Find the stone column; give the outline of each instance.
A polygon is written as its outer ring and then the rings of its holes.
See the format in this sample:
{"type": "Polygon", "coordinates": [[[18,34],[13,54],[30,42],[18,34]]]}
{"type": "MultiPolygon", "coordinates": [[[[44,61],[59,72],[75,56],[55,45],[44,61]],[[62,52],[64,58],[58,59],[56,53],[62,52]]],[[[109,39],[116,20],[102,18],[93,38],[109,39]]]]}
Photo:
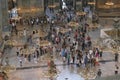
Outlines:
{"type": "Polygon", "coordinates": [[[2,12],[1,8],[2,4],[1,6],[1,0],[0,3],[0,44],[1,42],[2,38],[1,34],[2,36],[2,12]]]}
{"type": "Polygon", "coordinates": [[[38,8],[42,9],[40,11],[41,14],[44,14],[44,0],[38,0],[36,1],[37,3],[37,8],[38,8]]]}
{"type": "Polygon", "coordinates": [[[50,0],[44,0],[44,13],[45,11],[48,6],[48,1],[50,0]]]}
{"type": "Polygon", "coordinates": [[[17,0],[16,4],[17,2],[17,7],[20,8],[24,7],[22,5],[23,0],[17,0]]]}
{"type": "Polygon", "coordinates": [[[75,11],[76,9],[76,0],[73,0],[73,7],[75,11]]]}
{"type": "Polygon", "coordinates": [[[61,10],[62,8],[62,0],[59,0],[59,4],[61,10]]]}
{"type": "Polygon", "coordinates": [[[8,12],[8,0],[0,0],[0,43],[1,43],[3,38],[2,35],[2,34],[4,27],[8,26],[8,17],[9,19],[8,12]]]}
{"type": "Polygon", "coordinates": [[[8,25],[8,20],[9,22],[8,17],[9,19],[8,12],[8,0],[0,0],[0,33],[6,25],[7,27],[8,25]]]}
{"type": "Polygon", "coordinates": [[[86,7],[87,5],[87,0],[82,0],[82,7],[86,7]]]}

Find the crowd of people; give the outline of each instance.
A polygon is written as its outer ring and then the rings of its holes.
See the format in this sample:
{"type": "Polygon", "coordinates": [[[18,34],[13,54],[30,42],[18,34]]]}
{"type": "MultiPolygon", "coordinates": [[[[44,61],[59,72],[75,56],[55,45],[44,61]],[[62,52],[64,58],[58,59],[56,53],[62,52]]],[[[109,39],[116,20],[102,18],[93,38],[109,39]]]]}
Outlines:
{"type": "MultiPolygon", "coordinates": [[[[80,16],[76,15],[75,11],[73,10],[62,10],[57,13],[55,13],[54,17],[50,18],[48,17],[50,16],[44,17],[45,20],[38,18],[39,17],[34,18],[30,17],[29,19],[25,19],[25,22],[23,22],[28,24],[26,25],[38,25],[40,23],[45,21],[45,22],[49,24],[49,26],[47,30],[48,36],[47,36],[44,38],[39,37],[39,41],[43,40],[47,40],[51,42],[54,45],[50,46],[47,46],[47,49],[52,49],[53,52],[50,51],[45,49],[44,46],[37,47],[33,53],[28,55],[23,55],[25,54],[21,52],[22,48],[17,51],[17,56],[23,58],[24,58],[30,62],[31,60],[31,58],[35,58],[34,60],[36,61],[39,57],[46,53],[52,53],[53,55],[57,53],[63,58],[63,62],[67,62],[67,64],[73,63],[74,65],[76,62],[77,66],[84,65],[82,66],[86,66],[89,62],[90,63],[95,66],[98,61],[99,57],[103,56],[102,55],[102,51],[100,51],[96,46],[95,48],[92,44],[92,41],[90,35],[88,33],[89,24],[87,22],[87,15],[82,15],[80,16]],[[72,27],[74,26],[66,25],[70,22],[75,22],[79,24],[78,28],[77,26],[72,27]],[[68,29],[68,31],[64,33],[61,33],[60,30],[61,26],[64,29],[68,29]],[[57,23],[66,24],[64,25],[58,25],[57,23]],[[49,51],[51,52],[47,52],[47,51],[49,51]]],[[[29,43],[33,42],[32,37],[33,36],[37,33],[35,31],[33,34],[26,38],[28,43],[29,43]]],[[[18,31],[17,31],[16,24],[14,23],[12,23],[13,31],[17,32],[16,33],[16,35],[18,31]]],[[[27,34],[26,32],[26,28],[25,27],[23,32],[27,34]]],[[[20,59],[20,63],[21,61],[23,59],[20,59]]],[[[28,35],[24,35],[22,36],[26,36],[28,35]]],[[[23,48],[24,50],[24,47],[23,48]]]]}
{"type": "Polygon", "coordinates": [[[68,28],[70,29],[69,32],[64,33],[64,34],[58,31],[56,28],[57,26],[58,28],[60,27],[56,25],[52,24],[55,26],[52,26],[51,32],[51,36],[48,36],[51,38],[49,38],[55,46],[53,48],[53,54],[57,52],[58,53],[60,53],[61,57],[62,57],[64,62],[67,62],[67,64],[74,63],[78,64],[76,65],[78,66],[82,65],[86,66],[89,63],[93,64],[95,66],[97,64],[99,57],[102,57],[102,51],[100,50],[96,47],[95,48],[93,44],[92,46],[92,41],[90,35],[89,37],[88,31],[89,23],[88,25],[86,21],[87,17],[86,19],[87,16],[85,15],[81,16],[77,16],[74,11],[64,10],[66,11],[61,12],[55,15],[58,15],[55,17],[55,21],[64,23],[65,21],[67,25],[70,21],[78,22],[80,26],[81,25],[83,25],[77,28],[71,28],[70,26],[66,25],[64,26],[60,26],[61,27],[68,28]]]}
{"type": "MultiPolygon", "coordinates": [[[[25,21],[23,18],[24,23],[27,23],[29,25],[37,25],[42,22],[45,21],[49,23],[50,25],[50,30],[47,32],[50,33],[48,37],[47,35],[47,39],[53,43],[53,45],[58,44],[55,46],[53,46],[53,50],[59,51],[61,56],[67,60],[68,63],[68,65],[71,60],[69,60],[73,58],[73,64],[76,60],[78,64],[81,63],[85,62],[85,64],[90,60],[87,60],[88,57],[92,59],[93,57],[98,55],[99,53],[98,47],[97,49],[96,47],[95,51],[92,51],[92,43],[91,38],[88,33],[87,30],[87,29],[89,26],[86,22],[86,15],[80,16],[78,16],[76,15],[74,10],[64,10],[62,11],[61,11],[55,14],[55,15],[52,19],[48,18],[50,17],[44,18],[45,20],[40,20],[40,18],[34,18],[30,17],[29,19],[25,19],[25,21]],[[71,28],[71,27],[67,25],[61,26],[56,25],[57,22],[60,22],[62,25],[62,23],[66,23],[66,24],[70,22],[71,21],[73,21],[78,23],[83,26],[81,26],[75,29],[76,28],[71,28]],[[59,30],[60,27],[67,28],[69,29],[69,32],[63,33],[62,34],[59,30]],[[77,53],[77,57],[75,59],[75,57],[77,53]],[[90,50],[91,48],[91,51],[88,50],[90,50]],[[90,56],[87,55],[92,55],[90,56]],[[72,35],[74,36],[71,36],[72,35]]],[[[12,30],[16,32],[17,35],[16,23],[15,25],[14,21],[12,24],[13,28],[12,30]]],[[[37,57],[40,54],[44,54],[42,53],[46,51],[42,51],[41,46],[40,49],[41,50],[34,52],[37,53],[37,57]]],[[[30,62],[30,57],[31,55],[32,54],[28,55],[28,59],[30,62]]],[[[21,57],[23,57],[23,53],[22,55],[21,53],[21,57]]],[[[24,55],[24,56],[26,59],[26,55],[24,55]]],[[[24,31],[22,32],[25,32],[25,28],[24,31]]],[[[53,51],[54,53],[56,52],[54,51],[53,51]]],[[[18,52],[17,53],[18,55],[18,52]]],[[[34,56],[35,58],[35,55],[34,56]]]]}
{"type": "MultiPolygon", "coordinates": [[[[89,28],[89,24],[87,23],[87,19],[88,15],[85,14],[85,15],[78,16],[74,10],[61,10],[60,12],[56,13],[55,13],[54,17],[50,18],[49,16],[43,18],[46,20],[44,20],[37,17],[35,18],[30,17],[29,19],[22,20],[24,21],[20,23],[23,25],[24,23],[30,26],[37,25],[38,25],[45,22],[46,23],[50,24],[49,25],[47,28],[46,32],[49,34],[43,38],[41,37],[38,38],[39,41],[43,40],[47,40],[51,42],[52,44],[53,45],[35,47],[35,51],[30,54],[26,54],[22,52],[21,52],[24,48],[25,50],[25,46],[22,48],[18,49],[16,53],[19,61],[20,63],[21,68],[23,64],[23,61],[33,62],[38,63],[40,57],[44,55],[49,53],[49,54],[53,55],[54,58],[56,56],[54,55],[59,55],[59,57],[61,57],[64,64],[71,65],[69,64],[75,65],[78,67],[82,67],[84,68],[88,66],[89,64],[91,67],[95,67],[100,65],[99,62],[100,58],[101,60],[102,58],[103,51],[100,48],[93,45],[92,39],[90,35],[88,30],[89,28]],[[74,26],[67,25],[70,22],[75,22],[79,24],[79,26],[74,26]],[[68,29],[68,31],[64,33],[61,33],[60,30],[61,26],[64,29],[68,29]],[[66,25],[60,25],[59,25],[56,23],[64,24],[66,25]]],[[[34,43],[32,39],[32,36],[38,32],[33,32],[33,34],[29,36],[28,35],[27,42],[30,43],[34,43]]],[[[14,32],[17,32],[16,25],[14,23],[12,24],[14,32]]],[[[118,61],[118,57],[116,53],[115,61],[118,61]]],[[[99,72],[98,75],[101,76],[101,71],[99,68],[99,72]]],[[[116,74],[119,72],[115,72],[116,74]]],[[[118,68],[119,67],[115,68],[118,69],[118,68]]]]}

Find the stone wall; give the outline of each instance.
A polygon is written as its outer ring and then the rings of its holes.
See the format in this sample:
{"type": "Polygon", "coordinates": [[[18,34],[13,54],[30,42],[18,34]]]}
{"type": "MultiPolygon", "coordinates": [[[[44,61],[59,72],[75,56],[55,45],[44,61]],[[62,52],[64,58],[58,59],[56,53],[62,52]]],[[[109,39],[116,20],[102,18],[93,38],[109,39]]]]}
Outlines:
{"type": "Polygon", "coordinates": [[[26,14],[29,13],[27,14],[32,14],[31,8],[32,10],[33,8],[36,9],[41,9],[38,11],[36,11],[40,13],[44,12],[44,0],[17,0],[17,7],[20,8],[21,11],[20,12],[24,14],[26,14]],[[26,13],[25,12],[27,10],[29,11],[26,13]]]}
{"type": "Polygon", "coordinates": [[[117,16],[120,17],[120,0],[112,0],[110,1],[114,4],[112,5],[108,5],[104,4],[106,3],[110,0],[96,0],[96,11],[100,17],[113,17],[117,16]]]}

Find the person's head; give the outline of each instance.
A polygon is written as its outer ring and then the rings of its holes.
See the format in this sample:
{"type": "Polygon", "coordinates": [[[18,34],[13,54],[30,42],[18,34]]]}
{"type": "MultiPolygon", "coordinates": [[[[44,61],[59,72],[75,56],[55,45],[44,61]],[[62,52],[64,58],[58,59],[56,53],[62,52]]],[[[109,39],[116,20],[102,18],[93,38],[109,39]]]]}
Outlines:
{"type": "Polygon", "coordinates": [[[8,59],[8,57],[5,58],[8,59]]]}
{"type": "Polygon", "coordinates": [[[117,69],[119,69],[118,65],[116,68],[117,69]]]}
{"type": "Polygon", "coordinates": [[[115,66],[117,70],[119,68],[117,64],[115,66]]]}
{"type": "Polygon", "coordinates": [[[101,69],[98,70],[101,71],[101,69]]]}

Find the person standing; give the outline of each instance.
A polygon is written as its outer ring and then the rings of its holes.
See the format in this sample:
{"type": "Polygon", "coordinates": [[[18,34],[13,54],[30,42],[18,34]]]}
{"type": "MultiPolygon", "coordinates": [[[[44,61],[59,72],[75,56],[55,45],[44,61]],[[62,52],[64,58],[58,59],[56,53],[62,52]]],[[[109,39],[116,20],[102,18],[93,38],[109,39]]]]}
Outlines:
{"type": "Polygon", "coordinates": [[[115,62],[118,62],[119,56],[119,55],[116,51],[115,56],[115,62]]]}
{"type": "Polygon", "coordinates": [[[97,76],[100,77],[101,77],[102,73],[101,69],[99,69],[97,73],[97,76]]]}
{"type": "Polygon", "coordinates": [[[69,65],[70,63],[70,52],[66,49],[65,55],[66,54],[65,56],[67,60],[67,64],[69,65]]]}
{"type": "Polygon", "coordinates": [[[87,57],[88,53],[86,51],[86,54],[84,58],[84,63],[86,67],[88,63],[88,55],[87,57]]]}
{"type": "Polygon", "coordinates": [[[13,22],[12,25],[12,32],[15,32],[16,36],[17,34],[16,22],[13,22]]]}
{"type": "Polygon", "coordinates": [[[28,61],[31,62],[31,54],[29,54],[28,57],[28,61]]]}
{"type": "Polygon", "coordinates": [[[9,65],[9,60],[7,56],[5,60],[6,65],[9,65]]]}
{"type": "Polygon", "coordinates": [[[17,56],[18,58],[20,54],[19,55],[19,51],[16,52],[17,56]]]}
{"type": "Polygon", "coordinates": [[[103,51],[101,49],[99,53],[100,58],[102,58],[103,51]]]}
{"type": "Polygon", "coordinates": [[[74,65],[75,61],[75,55],[73,51],[71,53],[72,62],[74,65]]]}
{"type": "Polygon", "coordinates": [[[53,51],[53,55],[55,58],[56,52],[56,47],[54,46],[52,50],[53,51]]]}
{"type": "Polygon", "coordinates": [[[27,32],[25,27],[23,31],[23,36],[25,36],[26,38],[27,32]]]}
{"type": "Polygon", "coordinates": [[[38,48],[36,49],[36,53],[37,61],[40,55],[38,48]]]}
{"type": "Polygon", "coordinates": [[[20,67],[22,67],[22,60],[20,58],[19,63],[20,61],[20,67]]]}
{"type": "Polygon", "coordinates": [[[115,75],[118,74],[118,69],[119,69],[118,65],[115,65],[115,75]]]}

